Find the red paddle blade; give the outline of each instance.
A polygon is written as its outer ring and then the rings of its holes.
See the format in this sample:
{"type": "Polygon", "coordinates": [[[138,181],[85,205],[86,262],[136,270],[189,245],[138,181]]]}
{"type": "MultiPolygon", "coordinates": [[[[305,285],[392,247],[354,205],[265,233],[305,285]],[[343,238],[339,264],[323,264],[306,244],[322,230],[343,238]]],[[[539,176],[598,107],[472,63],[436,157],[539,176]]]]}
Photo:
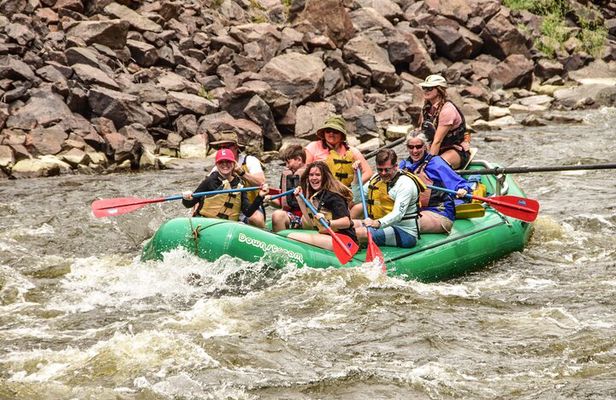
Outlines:
{"type": "Polygon", "coordinates": [[[537,200],[509,195],[506,196],[498,196],[491,198],[479,198],[482,200],[490,204],[496,210],[507,216],[527,222],[533,222],[537,217],[540,206],[537,200]]]}
{"type": "Polygon", "coordinates": [[[354,242],[351,238],[343,234],[337,233],[332,233],[333,251],[336,256],[341,264],[345,264],[350,261],[357,252],[359,248],[358,244],[354,242]]]}
{"type": "Polygon", "coordinates": [[[383,273],[386,273],[386,266],[384,261],[384,257],[379,247],[374,243],[371,232],[368,229],[367,233],[368,243],[366,255],[366,262],[372,262],[376,260],[376,263],[380,265],[383,273]]]}
{"type": "Polygon", "coordinates": [[[123,198],[103,199],[94,201],[91,206],[93,215],[98,218],[116,216],[132,212],[148,204],[163,200],[159,199],[147,200],[131,197],[123,198]]]}

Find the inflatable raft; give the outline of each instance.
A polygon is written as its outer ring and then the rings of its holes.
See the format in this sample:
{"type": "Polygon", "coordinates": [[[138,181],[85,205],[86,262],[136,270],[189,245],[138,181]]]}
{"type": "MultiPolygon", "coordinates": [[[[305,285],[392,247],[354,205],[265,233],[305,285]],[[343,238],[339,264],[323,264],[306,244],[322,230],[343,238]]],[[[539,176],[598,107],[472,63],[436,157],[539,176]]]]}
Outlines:
{"type": "MultiPolygon", "coordinates": [[[[532,232],[532,224],[505,216],[485,204],[485,214],[478,218],[457,219],[450,234],[422,234],[416,247],[408,249],[380,246],[384,256],[388,275],[427,281],[444,280],[460,276],[481,268],[513,252],[523,250],[532,232]]],[[[361,265],[366,261],[365,249],[360,249],[350,262],[342,266],[333,252],[286,238],[290,231],[283,231],[276,234],[244,224],[217,219],[195,218],[175,218],[163,224],[143,249],[142,260],[160,260],[165,252],[182,247],[204,259],[213,261],[224,255],[229,255],[251,262],[263,260],[275,268],[293,264],[299,267],[326,268],[347,268],[361,265]]],[[[486,186],[488,195],[512,195],[525,197],[523,192],[511,177],[483,175],[480,180],[486,186]]],[[[479,160],[471,165],[470,169],[491,168],[495,166],[479,160]]]]}

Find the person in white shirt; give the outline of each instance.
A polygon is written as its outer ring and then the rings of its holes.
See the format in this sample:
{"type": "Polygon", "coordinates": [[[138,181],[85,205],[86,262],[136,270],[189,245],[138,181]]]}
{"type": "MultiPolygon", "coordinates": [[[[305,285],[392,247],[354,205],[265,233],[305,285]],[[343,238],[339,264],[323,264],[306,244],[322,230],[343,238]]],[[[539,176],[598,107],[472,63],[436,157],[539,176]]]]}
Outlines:
{"type": "MultiPolygon", "coordinates": [[[[378,245],[409,248],[415,246],[418,239],[419,193],[425,189],[425,185],[414,175],[398,168],[396,153],[390,149],[381,149],[376,156],[376,166],[377,171],[363,187],[364,193],[367,193],[368,219],[355,219],[354,224],[358,238],[365,241],[367,237],[367,229],[371,232],[374,243],[378,245]]],[[[352,184],[355,205],[351,211],[351,215],[362,215],[360,188],[355,177],[352,184]]],[[[354,171],[359,167],[359,163],[353,163],[354,171]]]]}

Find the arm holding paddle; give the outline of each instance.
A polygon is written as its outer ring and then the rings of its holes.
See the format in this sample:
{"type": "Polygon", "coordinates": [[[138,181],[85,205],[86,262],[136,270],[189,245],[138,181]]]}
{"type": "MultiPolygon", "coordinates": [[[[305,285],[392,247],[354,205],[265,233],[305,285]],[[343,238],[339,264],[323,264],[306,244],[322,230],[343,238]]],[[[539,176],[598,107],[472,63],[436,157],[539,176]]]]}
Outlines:
{"type": "MultiPolygon", "coordinates": [[[[361,199],[362,209],[363,209],[364,219],[362,222],[368,242],[366,256],[366,262],[371,262],[376,260],[377,264],[381,264],[381,272],[386,273],[387,269],[382,252],[373,239],[372,232],[367,228],[372,227],[378,229],[381,225],[380,221],[375,221],[369,218],[369,216],[365,194],[365,189],[369,186],[368,182],[364,185],[360,183],[363,182],[362,177],[362,172],[358,165],[353,165],[355,172],[355,178],[353,182],[354,195],[355,197],[355,189],[358,188],[361,199]]],[[[358,234],[361,236],[361,231],[357,230],[358,234]]]]}
{"type": "Polygon", "coordinates": [[[364,218],[360,221],[362,226],[367,227],[372,227],[376,229],[380,228],[381,224],[380,221],[371,219],[368,214],[366,199],[366,193],[368,193],[370,176],[366,179],[364,179],[363,173],[360,167],[360,163],[357,161],[353,163],[353,168],[355,172],[355,176],[351,186],[353,193],[354,201],[355,205],[351,211],[352,218],[360,218],[360,212],[357,208],[361,206],[364,218]]]}
{"type": "MultiPolygon", "coordinates": [[[[533,222],[537,217],[540,205],[537,200],[521,197],[509,195],[504,196],[484,197],[467,194],[465,198],[480,200],[491,205],[494,209],[507,216],[527,222],[533,222]]],[[[455,191],[444,188],[431,185],[426,185],[431,189],[441,191],[452,194],[456,194],[455,191]]]]}
{"type": "MultiPolygon", "coordinates": [[[[350,261],[359,249],[358,243],[348,236],[338,232],[334,232],[328,221],[324,218],[322,213],[319,213],[306,197],[301,192],[300,187],[297,194],[305,206],[302,211],[309,209],[312,214],[318,217],[319,222],[328,234],[316,233],[314,234],[301,232],[289,234],[289,238],[307,243],[327,249],[332,250],[340,263],[345,264],[350,261]]],[[[333,221],[337,222],[343,219],[347,220],[346,224],[349,229],[351,221],[348,216],[344,218],[339,218],[333,221]]]]}
{"type": "MultiPolygon", "coordinates": [[[[299,201],[298,203],[303,215],[302,220],[306,228],[311,228],[315,227],[314,223],[314,219],[325,221],[329,227],[336,230],[341,229],[346,229],[351,226],[351,222],[350,218],[346,217],[342,217],[337,219],[327,220],[324,215],[325,214],[319,212],[315,209],[306,204],[305,201],[299,201]],[[313,220],[310,216],[311,214],[315,216],[313,220]]],[[[303,196],[303,192],[301,187],[297,187],[294,191],[294,195],[302,200],[310,201],[303,196]]]]}
{"type": "Polygon", "coordinates": [[[360,169],[363,177],[362,183],[367,183],[373,174],[373,171],[367,160],[360,151],[355,148],[351,148],[350,151],[352,151],[354,155],[355,159],[353,166],[354,170],[360,169]]]}

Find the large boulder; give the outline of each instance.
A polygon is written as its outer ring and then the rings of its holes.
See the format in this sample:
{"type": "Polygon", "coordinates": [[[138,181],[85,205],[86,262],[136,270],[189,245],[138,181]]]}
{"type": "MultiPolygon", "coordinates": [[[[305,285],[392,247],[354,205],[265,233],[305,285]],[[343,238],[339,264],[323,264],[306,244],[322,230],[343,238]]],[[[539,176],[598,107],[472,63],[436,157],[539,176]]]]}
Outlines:
{"type": "Polygon", "coordinates": [[[72,116],[72,112],[66,104],[61,96],[48,90],[40,89],[32,89],[30,92],[30,97],[24,106],[14,111],[8,118],[5,125],[10,128],[14,128],[31,129],[37,126],[48,126],[61,121],[72,116]]]}
{"type": "Polygon", "coordinates": [[[511,23],[508,18],[507,13],[500,12],[489,20],[480,34],[485,43],[485,50],[489,53],[501,59],[513,54],[518,54],[528,58],[530,57],[530,48],[531,44],[529,40],[520,32],[518,28],[511,23]]]}
{"type": "Polygon", "coordinates": [[[152,124],[153,118],[143,108],[141,104],[140,99],[136,96],[98,86],[94,86],[90,90],[88,97],[88,102],[92,112],[96,115],[107,118],[113,121],[116,127],[122,127],[128,124],[135,123],[139,123],[147,127],[152,124]]]}
{"type": "Polygon", "coordinates": [[[332,39],[337,46],[341,45],[345,42],[352,38],[355,33],[351,19],[342,1],[338,0],[307,0],[304,9],[299,18],[310,22],[314,27],[318,27],[323,33],[332,39]]]}
{"type": "Polygon", "coordinates": [[[262,68],[260,72],[261,79],[266,82],[273,88],[281,92],[292,99],[293,103],[300,104],[313,97],[322,97],[323,87],[324,73],[326,66],[321,59],[316,56],[296,53],[287,53],[275,57],[262,68]]]}
{"type": "Polygon", "coordinates": [[[530,89],[532,85],[532,77],[534,66],[532,62],[524,56],[520,54],[514,54],[509,56],[495,67],[489,74],[490,86],[494,89],[502,88],[505,89],[515,87],[520,87],[530,89]]]}
{"type": "Polygon", "coordinates": [[[358,35],[345,44],[343,51],[345,58],[357,63],[370,71],[372,83],[376,86],[383,89],[392,91],[397,89],[401,83],[394,67],[389,60],[388,52],[377,44],[367,36],[363,35],[358,35]]]}
{"type": "Polygon", "coordinates": [[[83,41],[88,45],[95,44],[101,44],[113,49],[120,49],[124,47],[126,43],[128,30],[130,25],[126,20],[116,20],[88,21],[80,21],[68,29],[67,36],[83,41]]]}

